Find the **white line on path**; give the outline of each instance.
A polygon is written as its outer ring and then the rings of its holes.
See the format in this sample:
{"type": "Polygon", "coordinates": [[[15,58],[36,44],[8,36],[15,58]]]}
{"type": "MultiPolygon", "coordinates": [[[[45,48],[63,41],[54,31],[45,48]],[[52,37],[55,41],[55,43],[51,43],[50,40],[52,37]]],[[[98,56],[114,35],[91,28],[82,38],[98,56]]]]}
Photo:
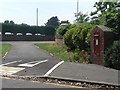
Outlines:
{"type": "Polygon", "coordinates": [[[8,53],[7,51],[3,57],[4,59],[8,53]]]}
{"type": "Polygon", "coordinates": [[[0,65],[0,66],[12,64],[15,63],[23,61],[21,60],[17,61],[15,61],[3,64],[0,65]]]}
{"type": "Polygon", "coordinates": [[[49,60],[45,59],[47,60],[39,61],[35,61],[26,63],[20,64],[18,66],[31,67],[35,66],[41,63],[47,62],[49,60]]]}
{"type": "Polygon", "coordinates": [[[63,63],[65,62],[63,61],[60,62],[50,69],[44,76],[47,76],[51,73],[59,66],[63,63]]]}
{"type": "Polygon", "coordinates": [[[12,67],[9,67],[3,66],[1,67],[0,68],[0,75],[11,75],[20,71],[24,70],[25,68],[12,67]]]}

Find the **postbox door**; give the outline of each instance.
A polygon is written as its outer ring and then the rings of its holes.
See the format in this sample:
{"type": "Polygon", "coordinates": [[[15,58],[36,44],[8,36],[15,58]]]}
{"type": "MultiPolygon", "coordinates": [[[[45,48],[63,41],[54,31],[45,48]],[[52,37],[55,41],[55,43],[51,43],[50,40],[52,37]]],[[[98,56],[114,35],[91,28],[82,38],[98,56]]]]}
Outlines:
{"type": "Polygon", "coordinates": [[[97,33],[94,33],[94,53],[98,55],[100,54],[100,35],[97,31],[97,33]]]}

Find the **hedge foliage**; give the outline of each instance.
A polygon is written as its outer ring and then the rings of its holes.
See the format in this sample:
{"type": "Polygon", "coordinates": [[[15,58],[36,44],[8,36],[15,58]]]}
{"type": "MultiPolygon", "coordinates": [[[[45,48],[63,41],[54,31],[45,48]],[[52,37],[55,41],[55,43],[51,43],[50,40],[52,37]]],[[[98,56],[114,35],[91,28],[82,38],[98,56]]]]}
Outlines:
{"type": "Polygon", "coordinates": [[[73,28],[69,30],[65,33],[64,38],[64,42],[66,46],[67,46],[69,50],[71,50],[75,49],[75,46],[73,42],[73,37],[72,39],[73,35],[73,34],[76,30],[77,29],[73,28]]]}
{"type": "Polygon", "coordinates": [[[116,69],[120,70],[120,39],[119,41],[115,41],[112,47],[107,49],[105,53],[105,59],[104,57],[105,61],[104,63],[105,65],[105,66],[116,69]]]}
{"type": "Polygon", "coordinates": [[[56,36],[57,38],[61,37],[65,36],[64,35],[68,30],[70,28],[70,24],[66,24],[68,25],[61,25],[57,28],[56,32],[56,36]]]}
{"type": "Polygon", "coordinates": [[[10,32],[14,34],[15,36],[17,32],[18,33],[22,33],[24,35],[27,33],[32,33],[33,34],[38,33],[43,34],[47,36],[54,36],[55,34],[55,29],[53,27],[49,26],[32,26],[20,24],[21,25],[16,24],[2,23],[2,34],[5,34],[5,32],[10,32]]]}
{"type": "Polygon", "coordinates": [[[78,23],[77,24],[73,24],[69,30],[65,33],[64,38],[65,45],[69,48],[68,49],[72,50],[76,49],[83,50],[88,50],[90,45],[90,33],[92,29],[92,28],[95,26],[89,23],[80,23],[82,24],[78,23]]]}

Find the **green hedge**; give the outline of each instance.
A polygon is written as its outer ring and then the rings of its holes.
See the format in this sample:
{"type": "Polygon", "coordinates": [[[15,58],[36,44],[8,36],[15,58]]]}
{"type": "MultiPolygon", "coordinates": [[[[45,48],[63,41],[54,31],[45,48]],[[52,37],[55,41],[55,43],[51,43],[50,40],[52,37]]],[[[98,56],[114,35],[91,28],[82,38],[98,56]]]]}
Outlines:
{"type": "Polygon", "coordinates": [[[68,30],[70,28],[70,24],[66,24],[68,25],[61,25],[57,28],[56,32],[56,36],[57,38],[61,37],[65,36],[64,35],[68,30]]]}
{"type": "Polygon", "coordinates": [[[90,46],[89,48],[90,44],[90,32],[94,26],[95,25],[93,25],[89,23],[80,23],[82,24],[78,23],[77,24],[73,24],[70,29],[67,29],[69,30],[65,33],[64,38],[65,45],[69,48],[68,49],[72,50],[75,49],[85,50],[89,50],[90,46]]]}
{"type": "Polygon", "coordinates": [[[64,38],[64,42],[66,46],[67,46],[69,50],[71,50],[75,49],[75,45],[74,45],[72,37],[74,32],[77,30],[73,28],[69,30],[65,33],[64,38]]]}
{"type": "Polygon", "coordinates": [[[105,66],[116,69],[120,70],[120,40],[115,42],[114,43],[112,47],[107,49],[105,53],[105,59],[104,57],[105,61],[104,63],[105,65],[105,66]]]}

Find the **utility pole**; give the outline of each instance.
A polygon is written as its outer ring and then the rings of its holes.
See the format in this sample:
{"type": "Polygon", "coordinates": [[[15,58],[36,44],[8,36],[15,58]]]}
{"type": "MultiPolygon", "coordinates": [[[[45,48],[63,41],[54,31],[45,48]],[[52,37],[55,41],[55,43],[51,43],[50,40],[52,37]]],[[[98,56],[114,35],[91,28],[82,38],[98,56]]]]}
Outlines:
{"type": "Polygon", "coordinates": [[[79,0],[77,0],[77,15],[79,11],[79,0]]]}
{"type": "Polygon", "coordinates": [[[37,14],[36,17],[36,24],[38,27],[38,9],[37,7],[36,14],[37,14]]]}
{"type": "Polygon", "coordinates": [[[77,0],[77,9],[76,16],[77,14],[77,19],[78,21],[78,17],[79,9],[79,0],[77,0]]]}

